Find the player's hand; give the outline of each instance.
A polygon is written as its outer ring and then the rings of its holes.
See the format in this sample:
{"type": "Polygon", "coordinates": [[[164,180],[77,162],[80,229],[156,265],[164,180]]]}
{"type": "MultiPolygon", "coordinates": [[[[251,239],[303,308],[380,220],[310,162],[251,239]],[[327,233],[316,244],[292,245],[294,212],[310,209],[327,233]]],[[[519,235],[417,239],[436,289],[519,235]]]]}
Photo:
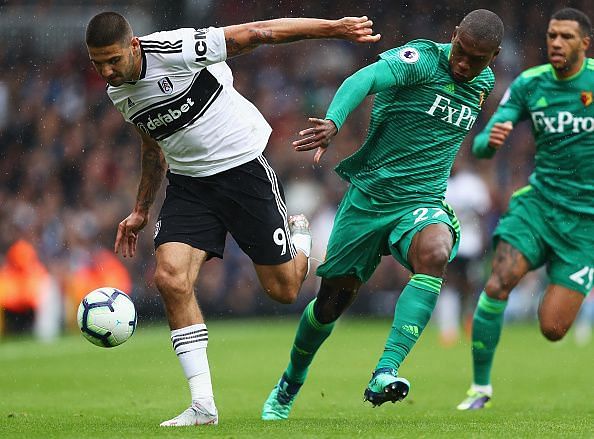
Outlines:
{"type": "Polygon", "coordinates": [[[300,131],[299,135],[304,137],[291,143],[296,151],[308,151],[317,148],[317,150],[314,156],[314,163],[318,164],[321,158],[330,144],[331,140],[338,132],[337,128],[333,121],[327,119],[310,118],[307,120],[315,126],[300,131]]]}
{"type": "Polygon", "coordinates": [[[148,214],[143,214],[135,211],[119,223],[114,248],[115,253],[121,251],[122,257],[133,257],[135,253],[138,240],[138,234],[147,223],[148,221],[148,214]]]}
{"type": "Polygon", "coordinates": [[[335,21],[337,22],[336,37],[360,43],[374,43],[380,40],[381,36],[380,34],[373,35],[373,22],[365,16],[360,17],[345,17],[335,21]]]}
{"type": "Polygon", "coordinates": [[[502,146],[509,135],[513,129],[513,123],[510,121],[502,123],[495,123],[492,128],[489,136],[489,140],[488,144],[493,148],[498,149],[502,146]]]}

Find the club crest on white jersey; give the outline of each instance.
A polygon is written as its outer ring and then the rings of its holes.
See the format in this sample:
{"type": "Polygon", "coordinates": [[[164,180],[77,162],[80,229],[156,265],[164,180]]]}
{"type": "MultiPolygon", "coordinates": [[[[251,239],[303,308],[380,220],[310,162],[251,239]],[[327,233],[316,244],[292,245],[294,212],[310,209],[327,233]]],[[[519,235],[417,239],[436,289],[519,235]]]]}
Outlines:
{"type": "Polygon", "coordinates": [[[169,78],[167,77],[166,77],[158,81],[159,88],[160,88],[163,93],[169,95],[173,93],[173,84],[169,78]]]}

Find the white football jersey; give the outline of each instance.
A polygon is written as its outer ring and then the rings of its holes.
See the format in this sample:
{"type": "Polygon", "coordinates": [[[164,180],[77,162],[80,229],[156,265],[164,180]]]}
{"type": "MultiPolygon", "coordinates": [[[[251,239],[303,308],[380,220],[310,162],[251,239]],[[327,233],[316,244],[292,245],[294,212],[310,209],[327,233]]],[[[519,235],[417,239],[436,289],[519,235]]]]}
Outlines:
{"type": "Polygon", "coordinates": [[[198,177],[212,175],[248,162],[259,156],[265,148],[272,130],[258,109],[233,88],[233,77],[230,69],[225,62],[227,55],[223,29],[211,27],[206,29],[185,28],[169,31],[157,32],[140,38],[142,51],[142,71],[138,81],[107,88],[108,96],[127,121],[133,124],[158,142],[172,173],[198,177]]]}

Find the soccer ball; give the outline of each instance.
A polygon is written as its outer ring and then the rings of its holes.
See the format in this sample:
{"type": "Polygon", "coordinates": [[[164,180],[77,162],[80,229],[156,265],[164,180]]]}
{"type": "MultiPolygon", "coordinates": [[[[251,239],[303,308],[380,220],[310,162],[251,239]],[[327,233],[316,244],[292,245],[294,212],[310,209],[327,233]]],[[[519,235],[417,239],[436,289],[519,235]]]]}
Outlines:
{"type": "Polygon", "coordinates": [[[83,299],[78,308],[77,318],[79,327],[83,336],[93,344],[103,347],[112,347],[120,345],[130,338],[134,332],[137,320],[135,307],[129,296],[116,288],[102,287],[91,292],[83,299]]]}

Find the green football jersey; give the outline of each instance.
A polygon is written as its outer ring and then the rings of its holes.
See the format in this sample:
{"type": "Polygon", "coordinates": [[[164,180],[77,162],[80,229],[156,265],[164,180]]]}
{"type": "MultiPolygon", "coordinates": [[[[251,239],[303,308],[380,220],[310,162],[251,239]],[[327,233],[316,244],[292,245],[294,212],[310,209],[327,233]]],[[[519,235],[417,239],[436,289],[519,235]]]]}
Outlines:
{"type": "Polygon", "coordinates": [[[451,44],[441,44],[426,40],[414,40],[405,45],[382,53],[379,58],[388,63],[396,81],[396,85],[375,95],[367,138],[360,149],[337,165],[336,171],[345,179],[380,202],[439,201],[443,199],[453,162],[463,140],[473,126],[484,101],[494,87],[494,74],[488,67],[469,83],[456,82],[450,74],[449,59],[451,44]]]}
{"type": "Polygon", "coordinates": [[[534,187],[548,200],[571,211],[590,215],[594,213],[594,59],[587,58],[579,72],[568,79],[558,79],[552,66],[548,64],[530,68],[515,79],[503,97],[499,107],[483,131],[476,138],[473,147],[475,154],[481,157],[490,157],[496,150],[488,146],[488,135],[494,123],[509,121],[515,124],[522,120],[530,119],[536,145],[535,168],[529,179],[530,184],[534,187]]]}

